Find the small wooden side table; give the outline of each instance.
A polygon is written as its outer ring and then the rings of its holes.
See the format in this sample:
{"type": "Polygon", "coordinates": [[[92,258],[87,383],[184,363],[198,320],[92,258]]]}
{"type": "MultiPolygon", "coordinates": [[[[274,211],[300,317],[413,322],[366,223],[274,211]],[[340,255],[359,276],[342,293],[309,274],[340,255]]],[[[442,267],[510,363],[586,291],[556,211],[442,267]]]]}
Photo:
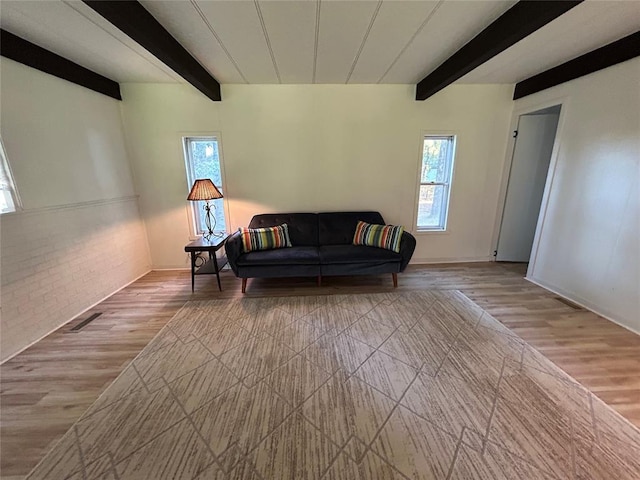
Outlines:
{"type": "Polygon", "coordinates": [[[184,247],[185,252],[190,253],[191,261],[191,274],[192,292],[194,291],[195,279],[195,275],[212,274],[216,274],[219,290],[222,291],[219,273],[222,268],[228,263],[226,256],[217,257],[216,253],[225,243],[229,235],[225,233],[220,237],[213,236],[208,240],[203,237],[188,244],[184,247]],[[208,251],[208,259],[202,255],[208,251]]]}

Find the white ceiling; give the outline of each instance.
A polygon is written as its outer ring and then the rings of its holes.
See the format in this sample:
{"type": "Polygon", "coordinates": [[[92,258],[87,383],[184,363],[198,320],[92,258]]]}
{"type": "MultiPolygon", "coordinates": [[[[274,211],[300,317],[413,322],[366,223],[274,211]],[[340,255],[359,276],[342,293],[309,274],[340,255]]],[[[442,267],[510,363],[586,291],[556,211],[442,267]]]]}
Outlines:
{"type": "Polygon", "coordinates": [[[640,30],[640,2],[636,0],[617,2],[587,0],[557,19],[538,30],[502,53],[494,57],[465,76],[459,81],[465,83],[515,83],[631,34],[640,30]]]}
{"type": "MultiPolygon", "coordinates": [[[[429,73],[513,5],[517,0],[438,0],[434,1],[416,0],[142,0],[141,4],[221,83],[415,83],[429,73]]],[[[177,74],[79,0],[20,1],[2,0],[0,4],[0,23],[2,28],[119,82],[185,82],[177,74]]],[[[632,33],[640,29],[640,2],[587,0],[541,29],[479,67],[459,81],[467,83],[513,83],[632,33]]]]}
{"type": "Polygon", "coordinates": [[[171,82],[182,81],[181,77],[174,72],[126,35],[114,27],[82,2],[45,1],[9,1],[1,0],[0,5],[0,25],[6,30],[105,76],[120,82],[124,81],[137,82],[171,82]]]}

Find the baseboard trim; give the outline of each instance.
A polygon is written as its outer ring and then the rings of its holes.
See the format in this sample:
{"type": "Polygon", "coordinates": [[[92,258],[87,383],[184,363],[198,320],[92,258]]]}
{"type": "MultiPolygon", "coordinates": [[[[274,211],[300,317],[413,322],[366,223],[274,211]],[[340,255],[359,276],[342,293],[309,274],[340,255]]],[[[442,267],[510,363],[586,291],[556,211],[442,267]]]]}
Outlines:
{"type": "Polygon", "coordinates": [[[189,272],[191,268],[187,267],[153,267],[152,266],[151,271],[185,271],[189,272]]]}
{"type": "Polygon", "coordinates": [[[481,257],[451,257],[429,258],[414,258],[410,261],[410,265],[413,264],[420,265],[427,264],[450,263],[466,263],[489,262],[495,260],[493,256],[485,256],[481,257]]]}
{"type": "Polygon", "coordinates": [[[628,326],[613,318],[612,318],[611,314],[605,313],[599,310],[597,306],[592,304],[585,299],[577,298],[570,293],[565,291],[561,288],[550,286],[538,280],[536,280],[528,276],[524,276],[525,280],[553,293],[583,308],[588,310],[621,327],[637,335],[640,335],[640,331],[636,330],[632,327],[628,326]]]}
{"type": "Polygon", "coordinates": [[[75,315],[71,318],[63,322],[35,340],[8,357],[0,361],[0,366],[26,350],[46,337],[59,329],[68,323],[96,306],[111,296],[115,294],[151,272],[153,270],[149,269],[145,272],[111,293],[105,296],[88,307],[75,315]]]}
{"type": "MultiPolygon", "coordinates": [[[[153,267],[152,266],[151,271],[164,271],[168,272],[172,271],[189,272],[190,272],[190,267],[153,267]]],[[[221,269],[221,273],[223,271],[230,270],[230,268],[228,264],[221,269]]]]}
{"type": "MultiPolygon", "coordinates": [[[[430,258],[412,258],[409,264],[412,265],[433,264],[446,263],[469,263],[492,262],[496,260],[493,256],[487,256],[483,257],[452,257],[430,258]]],[[[166,266],[160,267],[152,266],[150,271],[190,271],[190,267],[166,266]]],[[[223,270],[229,268],[226,264],[223,270]]]]}

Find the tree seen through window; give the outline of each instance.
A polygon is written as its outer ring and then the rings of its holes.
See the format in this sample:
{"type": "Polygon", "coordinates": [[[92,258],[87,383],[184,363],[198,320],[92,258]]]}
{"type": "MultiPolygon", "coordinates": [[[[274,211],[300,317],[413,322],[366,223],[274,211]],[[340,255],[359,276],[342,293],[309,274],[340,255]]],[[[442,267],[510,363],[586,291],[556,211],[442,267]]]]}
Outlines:
{"type": "Polygon", "coordinates": [[[417,230],[444,230],[446,225],[449,191],[452,171],[454,136],[425,136],[423,143],[420,184],[418,203],[417,230]]]}
{"type": "MultiPolygon", "coordinates": [[[[190,189],[196,179],[210,179],[220,191],[224,195],[218,139],[214,137],[201,137],[197,138],[185,138],[185,147],[187,158],[187,176],[190,189]]],[[[224,199],[210,200],[210,204],[216,208],[211,210],[216,219],[215,231],[226,231],[226,223],[224,207],[224,199]]],[[[196,224],[199,233],[206,231],[205,218],[203,207],[205,203],[204,201],[195,202],[196,224]]]]}

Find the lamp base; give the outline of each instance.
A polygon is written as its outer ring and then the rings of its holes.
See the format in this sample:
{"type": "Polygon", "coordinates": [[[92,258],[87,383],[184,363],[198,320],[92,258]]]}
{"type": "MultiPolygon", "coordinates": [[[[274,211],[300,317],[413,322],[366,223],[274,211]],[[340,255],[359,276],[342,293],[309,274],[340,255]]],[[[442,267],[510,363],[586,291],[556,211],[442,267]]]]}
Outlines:
{"type": "MultiPolygon", "coordinates": [[[[211,240],[211,237],[221,238],[226,234],[223,232],[214,232],[215,227],[216,223],[215,215],[212,216],[211,211],[211,206],[208,199],[203,207],[206,213],[205,222],[208,232],[207,234],[203,233],[203,237],[207,240],[211,240]],[[213,225],[212,222],[212,217],[213,219],[213,225]]],[[[215,204],[214,207],[215,210],[215,204]]]]}
{"type": "Polygon", "coordinates": [[[207,240],[209,240],[213,237],[217,238],[221,238],[225,236],[225,232],[220,232],[222,231],[216,232],[212,232],[214,231],[207,233],[203,233],[203,238],[207,240]]]}

